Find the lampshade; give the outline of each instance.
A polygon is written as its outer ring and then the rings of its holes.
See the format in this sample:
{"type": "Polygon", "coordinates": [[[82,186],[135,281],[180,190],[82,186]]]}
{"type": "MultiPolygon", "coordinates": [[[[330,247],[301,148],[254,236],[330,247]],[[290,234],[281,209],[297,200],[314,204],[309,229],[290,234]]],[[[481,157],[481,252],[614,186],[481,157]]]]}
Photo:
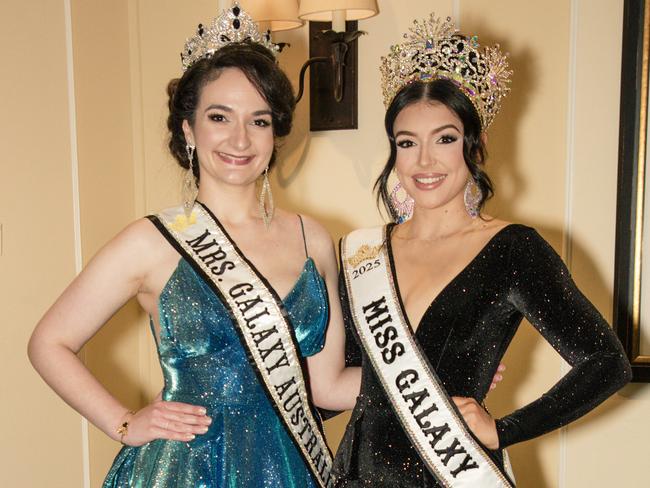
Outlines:
{"type": "Polygon", "coordinates": [[[302,26],[304,22],[298,18],[298,0],[239,0],[240,6],[257,22],[264,25],[272,31],[277,31],[294,29],[302,26]]]}
{"type": "Polygon", "coordinates": [[[300,19],[312,21],[332,21],[332,11],[337,10],[346,10],[346,20],[359,20],[371,17],[378,14],[378,8],[376,0],[301,0],[298,15],[300,19]]]}

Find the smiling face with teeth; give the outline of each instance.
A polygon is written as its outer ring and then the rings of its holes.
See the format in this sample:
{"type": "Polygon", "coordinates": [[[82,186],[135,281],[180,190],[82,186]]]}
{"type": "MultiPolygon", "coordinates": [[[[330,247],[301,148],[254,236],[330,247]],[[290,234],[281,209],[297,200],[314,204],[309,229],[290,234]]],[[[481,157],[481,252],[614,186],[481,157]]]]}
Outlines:
{"type": "Polygon", "coordinates": [[[404,189],[415,201],[415,209],[430,209],[458,207],[464,209],[463,192],[470,174],[464,159],[463,152],[464,128],[462,122],[456,114],[442,103],[432,101],[422,100],[407,106],[397,115],[393,126],[396,149],[395,170],[398,178],[404,189]]]}
{"type": "Polygon", "coordinates": [[[208,185],[253,185],[268,165],[274,149],[274,138],[272,126],[272,113],[269,105],[240,69],[234,68],[227,68],[222,70],[217,78],[209,82],[202,88],[197,106],[193,126],[186,119],[182,124],[186,140],[195,144],[201,177],[201,187],[208,185]]]}

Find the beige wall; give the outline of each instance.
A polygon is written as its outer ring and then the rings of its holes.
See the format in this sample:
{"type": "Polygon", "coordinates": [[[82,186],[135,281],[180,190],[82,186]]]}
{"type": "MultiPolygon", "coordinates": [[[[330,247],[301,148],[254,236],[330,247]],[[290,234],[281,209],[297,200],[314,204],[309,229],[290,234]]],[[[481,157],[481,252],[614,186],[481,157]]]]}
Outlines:
{"type": "MultiPolygon", "coordinates": [[[[215,0],[179,3],[172,0],[72,0],[69,16],[63,3],[39,1],[7,5],[1,23],[4,46],[22,40],[21,50],[9,51],[6,74],[0,77],[2,113],[13,115],[0,121],[4,159],[0,166],[0,220],[3,246],[0,258],[0,300],[5,326],[0,352],[14,373],[3,385],[2,418],[9,418],[0,459],[4,482],[11,486],[82,486],[85,468],[90,486],[99,486],[118,446],[90,426],[86,439],[82,420],[52,394],[29,368],[23,350],[32,325],[75,273],[75,253],[85,261],[112,235],[132,219],[178,201],[179,171],[165,151],[166,81],[179,74],[178,53],[197,23],[212,18],[215,0]],[[79,166],[79,192],[74,192],[70,116],[75,115],[79,166]],[[79,239],[74,238],[74,199],[80,200],[79,239]],[[66,21],[72,27],[72,61],[66,55],[66,21]],[[48,250],[43,252],[37,240],[42,231],[48,250]],[[74,85],[66,76],[73,60],[74,85]],[[23,28],[39,31],[38,40],[23,28]]],[[[515,73],[512,93],[490,131],[488,170],[498,190],[489,210],[495,215],[535,226],[566,259],[578,283],[606,317],[611,320],[622,8],[621,0],[551,0],[544,2],[461,0],[412,1],[379,0],[381,14],[360,24],[369,34],[359,40],[359,131],[308,133],[308,100],[300,102],[293,133],[285,140],[273,182],[277,202],[319,218],[336,238],[355,227],[381,223],[370,190],[386,156],[377,66],[379,58],[416,17],[423,17],[431,10],[457,16],[464,31],[479,33],[483,42],[499,42],[510,54],[515,73]]],[[[643,487],[644,447],[650,437],[650,386],[628,386],[595,412],[566,429],[510,449],[520,487],[643,487]]],[[[146,319],[130,304],[84,348],[87,365],[125,402],[136,408],[160,389],[160,374],[146,319]]],[[[561,376],[564,364],[527,324],[518,333],[505,359],[509,367],[505,382],[488,399],[493,414],[502,415],[539,395],[561,376]]],[[[279,58],[294,82],[308,51],[305,28],[276,36],[292,44],[279,58]]],[[[346,415],[325,424],[328,438],[336,446],[346,415]]]]}
{"type": "Polygon", "coordinates": [[[0,223],[2,227],[0,263],[0,354],[4,376],[0,388],[0,414],[3,440],[0,449],[0,469],[3,485],[19,487],[61,487],[82,486],[83,474],[81,419],[46,387],[29,365],[26,355],[26,343],[32,328],[43,312],[75,275],[75,247],[71,134],[66,57],[66,17],[63,2],[4,2],[0,19],[0,41],[3,47],[2,73],[0,77],[0,145],[2,152],[0,167],[0,223]]]}
{"type": "MultiPolygon", "coordinates": [[[[142,212],[136,211],[135,172],[133,141],[134,135],[131,113],[132,109],[128,1],[73,0],[71,12],[73,37],[75,93],[80,187],[81,247],[84,264],[114,235],[142,212]]],[[[138,405],[144,402],[139,363],[132,358],[139,358],[139,340],[146,325],[136,301],[132,301],[110,320],[84,348],[85,362],[97,377],[126,405],[138,405]]],[[[88,436],[90,486],[100,486],[118,445],[91,424],[88,436]]]]}

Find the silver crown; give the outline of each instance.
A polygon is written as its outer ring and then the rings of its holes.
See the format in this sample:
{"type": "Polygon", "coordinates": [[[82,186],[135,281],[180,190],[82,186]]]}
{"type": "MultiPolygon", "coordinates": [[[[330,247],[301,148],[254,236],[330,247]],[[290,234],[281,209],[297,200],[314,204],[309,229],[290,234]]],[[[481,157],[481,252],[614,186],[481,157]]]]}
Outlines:
{"type": "Polygon", "coordinates": [[[242,10],[237,1],[233,3],[232,7],[223,11],[219,16],[214,18],[210,26],[206,29],[203,25],[199,24],[196,35],[186,41],[181,57],[183,72],[197,61],[213,54],[218,50],[227,45],[233,43],[247,41],[260,44],[270,50],[274,55],[279,51],[279,47],[271,41],[270,32],[260,33],[256,24],[249,14],[242,10]]]}

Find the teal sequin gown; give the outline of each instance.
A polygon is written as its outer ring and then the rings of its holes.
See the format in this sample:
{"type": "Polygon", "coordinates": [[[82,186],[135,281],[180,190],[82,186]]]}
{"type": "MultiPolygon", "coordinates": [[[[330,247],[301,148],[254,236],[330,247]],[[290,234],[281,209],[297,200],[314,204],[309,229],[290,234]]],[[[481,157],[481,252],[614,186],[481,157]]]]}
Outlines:
{"type": "MultiPolygon", "coordinates": [[[[212,421],[209,431],[188,443],[175,441],[157,440],[139,447],[126,446],[119,452],[104,482],[104,488],[148,487],[237,488],[245,487],[302,488],[317,487],[311,475],[274,410],[248,361],[233,324],[224,306],[185,260],[181,260],[161,294],[159,303],[160,323],[159,357],[165,380],[163,399],[205,406],[212,421]]],[[[298,280],[283,302],[294,328],[296,339],[303,357],[315,354],[323,348],[328,311],[325,285],[312,259],[308,257],[298,280]]]]}

